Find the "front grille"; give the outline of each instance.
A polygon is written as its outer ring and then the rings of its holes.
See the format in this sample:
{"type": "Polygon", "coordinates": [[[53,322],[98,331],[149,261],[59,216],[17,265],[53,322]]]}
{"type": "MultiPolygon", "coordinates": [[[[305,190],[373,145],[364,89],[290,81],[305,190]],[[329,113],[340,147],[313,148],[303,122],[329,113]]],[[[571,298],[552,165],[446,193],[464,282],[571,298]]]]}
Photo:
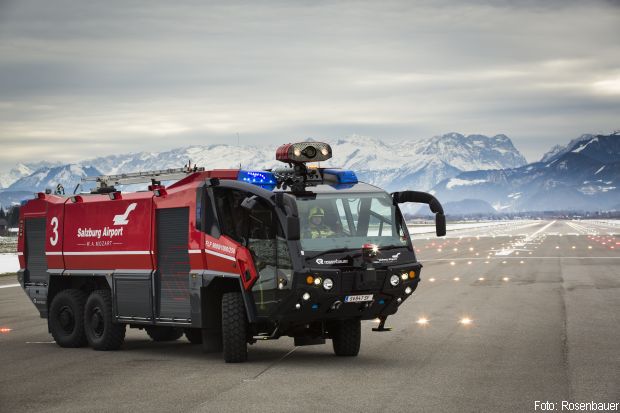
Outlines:
{"type": "Polygon", "coordinates": [[[372,290],[381,290],[388,272],[385,270],[376,270],[376,280],[372,281],[368,279],[367,271],[358,270],[360,271],[341,271],[341,293],[345,294],[348,293],[360,292],[372,290]]]}

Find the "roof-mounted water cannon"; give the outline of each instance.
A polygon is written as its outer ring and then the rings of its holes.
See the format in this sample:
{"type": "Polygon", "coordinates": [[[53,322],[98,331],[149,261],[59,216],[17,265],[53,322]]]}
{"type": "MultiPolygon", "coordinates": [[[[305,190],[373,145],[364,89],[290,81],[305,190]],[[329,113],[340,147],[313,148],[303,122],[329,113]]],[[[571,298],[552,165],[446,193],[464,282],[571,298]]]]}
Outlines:
{"type": "Polygon", "coordinates": [[[308,184],[317,184],[323,181],[319,170],[306,167],[308,162],[319,162],[329,160],[332,156],[332,150],[329,144],[320,142],[302,142],[300,143],[291,143],[280,146],[276,152],[276,159],[289,165],[289,168],[277,168],[272,171],[277,181],[278,188],[282,188],[290,187],[295,192],[303,192],[308,184]]]}
{"type": "Polygon", "coordinates": [[[332,157],[332,150],[329,144],[320,142],[304,142],[300,143],[291,143],[280,146],[276,152],[276,159],[282,162],[288,163],[290,165],[301,163],[326,161],[332,157]]]}

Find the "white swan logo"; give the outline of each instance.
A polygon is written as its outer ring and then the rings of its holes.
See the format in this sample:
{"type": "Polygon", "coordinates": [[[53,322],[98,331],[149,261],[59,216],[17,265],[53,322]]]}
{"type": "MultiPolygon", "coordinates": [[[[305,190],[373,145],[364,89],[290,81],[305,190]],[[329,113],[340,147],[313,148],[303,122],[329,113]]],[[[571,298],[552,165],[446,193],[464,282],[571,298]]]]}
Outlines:
{"type": "Polygon", "coordinates": [[[127,208],[123,214],[119,215],[115,215],[113,219],[114,225],[125,225],[129,223],[128,216],[129,218],[130,213],[136,209],[137,205],[137,203],[131,203],[127,208]]]}

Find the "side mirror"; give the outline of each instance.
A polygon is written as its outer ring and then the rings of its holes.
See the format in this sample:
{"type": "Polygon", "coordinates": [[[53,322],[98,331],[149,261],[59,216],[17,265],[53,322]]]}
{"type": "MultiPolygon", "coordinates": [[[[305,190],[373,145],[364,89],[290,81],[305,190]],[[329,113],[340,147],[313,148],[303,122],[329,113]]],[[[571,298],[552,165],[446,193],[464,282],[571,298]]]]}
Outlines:
{"type": "Polygon", "coordinates": [[[286,221],[286,238],[289,240],[295,241],[300,239],[300,222],[298,217],[292,216],[287,216],[286,221]]]}
{"type": "Polygon", "coordinates": [[[428,204],[431,210],[435,215],[436,235],[441,237],[446,235],[446,220],[443,209],[439,201],[432,195],[426,192],[412,191],[405,191],[401,192],[396,192],[392,193],[392,197],[395,204],[412,202],[415,203],[421,203],[428,204]]]}

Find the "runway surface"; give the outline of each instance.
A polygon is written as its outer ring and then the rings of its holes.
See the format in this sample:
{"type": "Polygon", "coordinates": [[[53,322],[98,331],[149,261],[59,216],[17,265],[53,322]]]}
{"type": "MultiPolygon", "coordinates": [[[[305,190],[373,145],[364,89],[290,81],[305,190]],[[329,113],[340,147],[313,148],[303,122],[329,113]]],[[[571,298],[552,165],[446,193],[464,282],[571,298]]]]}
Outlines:
{"type": "Polygon", "coordinates": [[[184,339],[171,343],[152,343],[143,331],[129,329],[124,349],[117,352],[97,352],[90,349],[61,349],[53,343],[46,326],[20,288],[9,286],[17,281],[12,277],[0,277],[0,307],[0,357],[0,412],[40,411],[53,412],[94,411],[397,411],[534,411],[534,401],[620,402],[620,228],[617,221],[529,221],[504,223],[489,228],[453,230],[446,239],[419,234],[415,242],[419,260],[424,263],[421,284],[414,294],[387,323],[394,331],[386,333],[371,332],[374,322],[363,322],[362,350],[357,358],[334,357],[330,344],[294,348],[292,339],[262,342],[250,347],[248,364],[224,364],[219,355],[207,355],[184,339]]]}

